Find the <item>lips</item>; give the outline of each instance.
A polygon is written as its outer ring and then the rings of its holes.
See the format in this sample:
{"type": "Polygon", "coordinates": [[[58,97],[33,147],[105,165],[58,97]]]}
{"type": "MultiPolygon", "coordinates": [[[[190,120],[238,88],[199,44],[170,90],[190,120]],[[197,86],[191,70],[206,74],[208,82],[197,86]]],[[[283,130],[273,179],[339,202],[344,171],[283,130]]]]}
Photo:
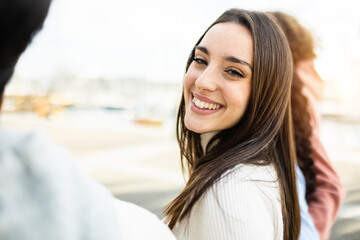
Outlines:
{"type": "Polygon", "coordinates": [[[194,97],[192,102],[199,108],[203,109],[207,109],[212,110],[219,109],[221,106],[220,105],[206,102],[200,100],[195,97],[194,97]]]}
{"type": "Polygon", "coordinates": [[[222,105],[213,101],[212,100],[205,97],[198,95],[200,94],[193,93],[193,97],[192,101],[197,108],[209,110],[216,110],[222,107],[222,105]]]}

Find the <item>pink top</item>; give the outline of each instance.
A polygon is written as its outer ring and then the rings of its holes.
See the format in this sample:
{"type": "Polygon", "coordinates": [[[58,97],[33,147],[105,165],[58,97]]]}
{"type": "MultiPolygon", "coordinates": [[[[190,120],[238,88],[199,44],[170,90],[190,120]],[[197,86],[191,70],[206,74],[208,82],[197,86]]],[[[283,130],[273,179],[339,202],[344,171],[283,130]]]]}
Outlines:
{"type": "Polygon", "coordinates": [[[308,200],[309,211],[314,221],[316,227],[322,240],[329,239],[331,228],[336,219],[337,213],[342,202],[345,196],[345,191],[335,170],[320,140],[319,135],[320,114],[316,105],[317,101],[321,98],[323,90],[323,82],[314,67],[314,62],[312,58],[311,60],[303,61],[297,64],[296,69],[297,74],[304,84],[303,94],[308,98],[310,111],[312,119],[313,133],[311,137],[311,142],[313,151],[311,156],[314,160],[315,169],[317,173],[315,183],[315,192],[311,194],[308,200]]]}

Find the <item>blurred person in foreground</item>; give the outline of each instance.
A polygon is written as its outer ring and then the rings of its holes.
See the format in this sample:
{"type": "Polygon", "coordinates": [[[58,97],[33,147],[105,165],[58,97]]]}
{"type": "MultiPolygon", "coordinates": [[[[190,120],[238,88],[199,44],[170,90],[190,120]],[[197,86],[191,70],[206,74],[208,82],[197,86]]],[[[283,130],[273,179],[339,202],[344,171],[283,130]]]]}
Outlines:
{"type": "MultiPolygon", "coordinates": [[[[317,107],[317,101],[321,99],[323,90],[323,81],[315,69],[314,64],[314,60],[316,57],[313,37],[310,32],[293,17],[282,12],[268,12],[272,15],[283,30],[289,43],[293,58],[294,68],[291,103],[292,107],[298,163],[301,170],[298,174],[299,192],[299,201],[306,201],[305,205],[300,203],[300,206],[308,205],[308,209],[301,209],[303,211],[307,210],[310,214],[321,239],[329,239],[330,235],[330,230],[336,219],[337,213],[344,197],[345,193],[339,178],[319,138],[320,113],[317,107]]],[[[301,233],[304,227],[308,229],[303,231],[310,231],[312,222],[302,219],[301,233]]],[[[310,236],[305,233],[304,236],[310,236]]]]}
{"type": "MultiPolygon", "coordinates": [[[[23,133],[0,128],[0,240],[80,240],[156,239],[175,239],[170,230],[153,214],[133,204],[115,200],[108,190],[100,184],[81,174],[73,164],[73,160],[66,150],[52,142],[44,132],[23,133]]],[[[0,105],[5,86],[13,74],[16,63],[36,33],[41,29],[50,5],[51,0],[0,0],[0,105]]]]}

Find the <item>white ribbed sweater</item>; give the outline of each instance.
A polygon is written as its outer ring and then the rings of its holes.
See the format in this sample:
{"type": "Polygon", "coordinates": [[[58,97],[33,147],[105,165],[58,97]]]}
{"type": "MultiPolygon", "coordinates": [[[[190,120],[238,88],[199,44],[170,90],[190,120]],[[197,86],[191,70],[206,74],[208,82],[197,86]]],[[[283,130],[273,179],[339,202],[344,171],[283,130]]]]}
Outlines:
{"type": "Polygon", "coordinates": [[[178,240],[188,239],[199,240],[257,239],[261,240],[272,239],[283,239],[283,226],[279,188],[277,180],[277,175],[273,166],[260,166],[240,164],[224,174],[222,178],[206,191],[193,207],[190,215],[176,225],[173,230],[175,235],[178,240]]]}

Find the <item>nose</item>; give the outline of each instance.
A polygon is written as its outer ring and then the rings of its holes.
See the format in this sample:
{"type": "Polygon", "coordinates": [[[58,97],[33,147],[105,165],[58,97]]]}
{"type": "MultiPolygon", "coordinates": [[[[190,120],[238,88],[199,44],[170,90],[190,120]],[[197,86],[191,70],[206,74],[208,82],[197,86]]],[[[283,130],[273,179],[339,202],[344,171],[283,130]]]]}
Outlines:
{"type": "Polygon", "coordinates": [[[216,69],[208,67],[199,75],[195,82],[195,85],[199,91],[208,91],[212,92],[216,90],[218,86],[218,78],[216,69]]]}

